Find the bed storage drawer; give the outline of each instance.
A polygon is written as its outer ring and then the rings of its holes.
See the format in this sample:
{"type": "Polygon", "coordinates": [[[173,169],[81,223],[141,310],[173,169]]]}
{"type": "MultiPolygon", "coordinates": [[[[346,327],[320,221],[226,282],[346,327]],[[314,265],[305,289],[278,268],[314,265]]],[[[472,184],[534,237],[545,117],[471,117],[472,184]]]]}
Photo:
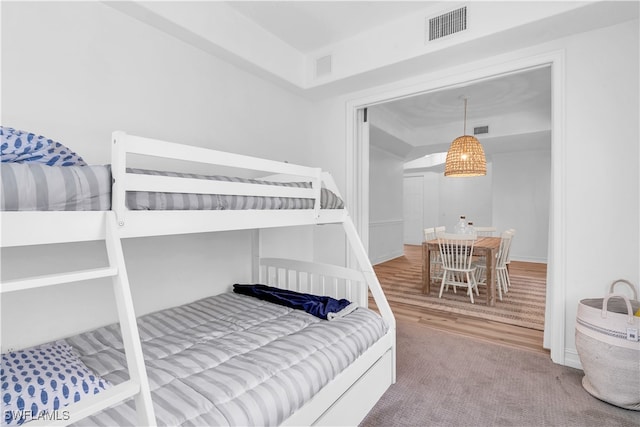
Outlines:
{"type": "Polygon", "coordinates": [[[337,400],[317,421],[314,425],[325,426],[355,426],[359,424],[392,383],[393,361],[392,349],[389,349],[382,355],[380,359],[337,400]]]}

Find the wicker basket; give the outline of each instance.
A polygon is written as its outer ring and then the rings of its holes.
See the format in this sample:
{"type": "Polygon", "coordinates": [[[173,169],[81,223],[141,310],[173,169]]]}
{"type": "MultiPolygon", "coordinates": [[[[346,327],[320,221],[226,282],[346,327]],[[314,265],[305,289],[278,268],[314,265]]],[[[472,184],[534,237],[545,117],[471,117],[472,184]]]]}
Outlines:
{"type": "Polygon", "coordinates": [[[605,298],[581,300],[578,308],[576,326],[576,346],[585,375],[582,381],[584,389],[598,399],[626,409],[640,411],[640,342],[637,337],[640,330],[640,317],[634,315],[640,308],[635,287],[627,280],[616,280],[610,286],[609,293],[605,298]],[[634,299],[630,300],[626,295],[613,293],[615,285],[619,283],[629,286],[633,290],[634,299]]]}

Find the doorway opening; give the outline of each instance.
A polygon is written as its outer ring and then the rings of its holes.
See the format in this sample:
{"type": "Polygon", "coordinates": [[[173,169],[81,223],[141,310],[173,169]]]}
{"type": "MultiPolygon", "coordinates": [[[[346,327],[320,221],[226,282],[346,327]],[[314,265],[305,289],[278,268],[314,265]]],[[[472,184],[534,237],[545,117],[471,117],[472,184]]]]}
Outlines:
{"type": "MultiPolygon", "coordinates": [[[[347,106],[348,119],[347,124],[348,155],[347,192],[355,223],[366,246],[369,247],[370,236],[369,207],[369,149],[370,123],[363,121],[363,111],[389,102],[407,99],[418,96],[462,89],[480,83],[542,68],[549,70],[551,83],[550,90],[551,118],[547,134],[550,141],[548,216],[548,241],[546,254],[548,262],[547,283],[548,288],[546,302],[544,340],[544,347],[550,349],[552,360],[557,363],[564,364],[564,327],[565,321],[562,295],[564,294],[563,273],[564,244],[562,236],[562,225],[564,221],[564,211],[562,203],[562,196],[564,192],[564,182],[562,175],[562,166],[565,161],[562,149],[563,79],[563,53],[555,52],[541,57],[517,59],[509,63],[492,64],[489,60],[484,67],[474,68],[472,72],[463,71],[427,76],[420,83],[386,90],[375,91],[360,99],[349,102],[347,106]]],[[[439,140],[433,144],[447,144],[439,140]]],[[[450,212],[451,215],[461,214],[450,212]]],[[[451,138],[458,136],[454,133],[451,138]]]]}

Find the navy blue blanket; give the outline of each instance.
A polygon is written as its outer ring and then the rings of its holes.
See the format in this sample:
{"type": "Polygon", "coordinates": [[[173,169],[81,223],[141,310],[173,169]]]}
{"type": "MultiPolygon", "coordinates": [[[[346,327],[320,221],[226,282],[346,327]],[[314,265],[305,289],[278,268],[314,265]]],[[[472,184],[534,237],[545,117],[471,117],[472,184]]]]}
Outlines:
{"type": "Polygon", "coordinates": [[[255,297],[273,303],[297,309],[303,310],[317,317],[327,320],[332,320],[347,314],[357,308],[357,305],[345,299],[338,300],[327,296],[320,296],[293,291],[260,284],[233,284],[234,292],[241,294],[255,297]]]}

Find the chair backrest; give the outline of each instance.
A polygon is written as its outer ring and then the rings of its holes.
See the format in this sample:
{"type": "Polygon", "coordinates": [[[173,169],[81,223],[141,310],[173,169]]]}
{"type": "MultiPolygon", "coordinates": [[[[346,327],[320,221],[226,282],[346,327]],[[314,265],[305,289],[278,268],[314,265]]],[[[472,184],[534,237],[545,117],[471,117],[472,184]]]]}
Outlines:
{"type": "Polygon", "coordinates": [[[475,231],[478,237],[492,237],[497,230],[497,228],[492,226],[474,226],[475,231]]]}
{"type": "Polygon", "coordinates": [[[425,241],[428,241],[436,239],[438,235],[445,232],[445,226],[439,226],[437,227],[433,227],[425,228],[424,231],[424,235],[425,241]]]}
{"type": "Polygon", "coordinates": [[[497,256],[496,264],[496,268],[505,268],[508,260],[513,233],[508,230],[503,232],[501,236],[501,241],[497,256]]]}
{"type": "Polygon", "coordinates": [[[436,237],[436,235],[434,227],[430,227],[428,228],[424,228],[423,233],[424,231],[424,237],[425,241],[429,241],[435,239],[436,237]]]}
{"type": "MultiPolygon", "coordinates": [[[[511,233],[511,238],[512,240],[516,233],[516,230],[513,228],[509,228],[511,229],[506,230],[511,233]]],[[[510,262],[510,246],[509,249],[506,260],[506,264],[509,264],[510,262]]],[[[511,242],[510,240],[510,244],[511,246],[511,242]]]]}
{"type": "Polygon", "coordinates": [[[471,268],[473,249],[476,238],[475,235],[454,234],[448,233],[440,233],[438,237],[439,246],[443,268],[454,270],[466,270],[471,268]]]}

